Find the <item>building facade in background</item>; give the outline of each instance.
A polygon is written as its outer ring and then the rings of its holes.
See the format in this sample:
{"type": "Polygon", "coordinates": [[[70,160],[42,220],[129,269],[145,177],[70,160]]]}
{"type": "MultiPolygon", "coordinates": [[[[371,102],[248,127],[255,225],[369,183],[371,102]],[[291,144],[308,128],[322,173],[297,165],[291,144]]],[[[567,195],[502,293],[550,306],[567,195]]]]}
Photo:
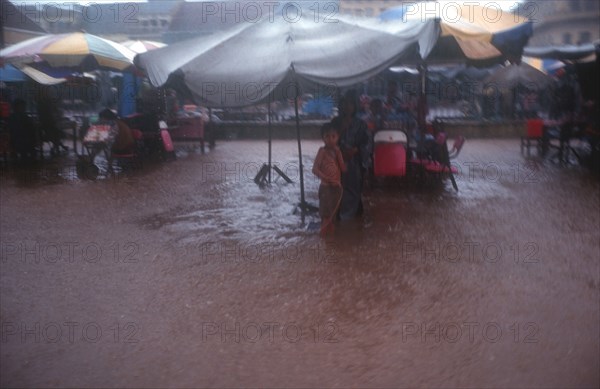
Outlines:
{"type": "Polygon", "coordinates": [[[168,44],[202,36],[207,36],[230,27],[235,24],[242,23],[255,23],[262,18],[271,17],[284,17],[292,23],[299,17],[315,20],[326,18],[331,21],[338,16],[341,5],[339,0],[303,0],[289,1],[282,0],[268,1],[246,0],[224,1],[208,1],[191,1],[181,2],[173,11],[170,26],[163,36],[163,41],[168,44]]]}
{"type": "MultiPolygon", "coordinates": [[[[150,0],[144,3],[129,2],[113,4],[89,2],[85,7],[72,2],[30,3],[19,1],[0,0],[2,7],[2,40],[0,44],[5,46],[48,33],[63,33],[83,30],[87,32],[117,41],[136,39],[154,40],[171,43],[198,36],[208,35],[241,21],[252,21],[257,11],[262,14],[273,11],[268,4],[280,4],[274,12],[283,12],[285,1],[267,2],[248,0],[214,1],[150,0]]],[[[530,46],[537,46],[591,43],[600,40],[600,0],[525,0],[520,3],[514,1],[519,14],[534,20],[534,34],[530,41],[530,46]]],[[[304,15],[314,16],[317,11],[322,16],[350,15],[361,17],[376,17],[389,9],[416,2],[412,0],[334,0],[328,1],[309,0],[293,2],[302,6],[304,15]]]]}
{"type": "Polygon", "coordinates": [[[183,2],[182,0],[150,0],[144,3],[131,2],[108,4],[95,3],[91,2],[86,8],[87,16],[84,21],[84,29],[89,33],[119,42],[127,40],[140,40],[163,41],[163,36],[169,29],[173,15],[183,2]]]}
{"type": "Polygon", "coordinates": [[[596,0],[541,0],[533,1],[527,0],[520,6],[520,14],[534,20],[534,34],[529,42],[529,46],[568,45],[576,45],[594,42],[600,40],[600,1],[596,0]]]}
{"type": "Polygon", "coordinates": [[[46,3],[18,1],[0,0],[2,7],[1,19],[2,23],[2,44],[5,46],[48,33],[55,34],[83,31],[115,41],[122,41],[133,39],[162,41],[164,34],[168,31],[172,17],[183,0],[149,0],[145,2],[101,3],[91,1],[87,3],[64,2],[60,1],[46,3]]]}
{"type": "Polygon", "coordinates": [[[341,15],[346,15],[362,17],[376,17],[387,10],[396,7],[409,3],[415,3],[415,1],[405,0],[339,0],[339,11],[341,15]]]}
{"type": "MultiPolygon", "coordinates": [[[[0,42],[0,47],[8,46],[22,41],[44,35],[48,32],[26,14],[29,12],[21,7],[16,5],[7,0],[0,0],[1,13],[0,18],[2,28],[2,32],[0,42]]],[[[34,5],[29,13],[33,15],[37,13],[34,5]]]]}

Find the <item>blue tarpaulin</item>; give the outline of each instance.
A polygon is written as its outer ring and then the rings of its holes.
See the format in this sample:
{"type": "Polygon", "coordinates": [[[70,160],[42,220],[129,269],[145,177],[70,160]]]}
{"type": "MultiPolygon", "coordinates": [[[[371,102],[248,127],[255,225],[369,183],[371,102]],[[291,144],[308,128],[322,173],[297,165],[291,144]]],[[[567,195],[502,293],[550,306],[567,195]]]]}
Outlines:
{"type": "Polygon", "coordinates": [[[3,67],[0,67],[0,81],[5,82],[23,82],[27,80],[27,76],[22,72],[13,66],[8,64],[3,67]]]}
{"type": "Polygon", "coordinates": [[[119,116],[124,117],[132,114],[136,112],[136,98],[139,87],[140,79],[131,73],[123,73],[122,86],[119,98],[119,116]]]}

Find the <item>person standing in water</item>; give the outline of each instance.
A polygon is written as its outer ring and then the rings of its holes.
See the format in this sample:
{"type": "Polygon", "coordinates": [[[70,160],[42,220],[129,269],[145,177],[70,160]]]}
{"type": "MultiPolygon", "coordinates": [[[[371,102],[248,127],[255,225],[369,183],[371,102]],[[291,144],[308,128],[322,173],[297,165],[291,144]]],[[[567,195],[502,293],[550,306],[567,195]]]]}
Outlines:
{"type": "Polygon", "coordinates": [[[319,213],[322,219],[320,232],[321,236],[335,232],[334,221],[342,199],[343,190],[341,182],[341,174],[347,170],[343,160],[342,154],[337,144],[339,139],[338,129],[328,123],[322,126],[321,131],[322,138],[324,142],[324,146],[320,148],[314,162],[312,173],[322,181],[319,188],[319,213]]]}
{"type": "Polygon", "coordinates": [[[342,220],[350,220],[359,216],[363,213],[363,205],[362,198],[363,182],[371,164],[371,152],[372,146],[366,123],[357,117],[357,106],[356,102],[351,93],[343,97],[339,104],[339,116],[332,120],[332,125],[340,130],[340,138],[338,143],[346,165],[347,171],[342,174],[343,198],[340,206],[339,217],[342,220]]]}

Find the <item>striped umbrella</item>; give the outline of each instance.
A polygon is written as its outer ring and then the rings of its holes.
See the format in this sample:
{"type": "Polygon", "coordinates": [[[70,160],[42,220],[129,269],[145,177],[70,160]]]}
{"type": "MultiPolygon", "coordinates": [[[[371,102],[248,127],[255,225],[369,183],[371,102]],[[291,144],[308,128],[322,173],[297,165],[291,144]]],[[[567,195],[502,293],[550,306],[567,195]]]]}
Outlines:
{"type": "Polygon", "coordinates": [[[135,52],[117,43],[84,32],[75,32],[77,33],[58,34],[47,35],[30,39],[8,47],[0,51],[1,62],[20,65],[38,62],[45,62],[51,67],[73,68],[78,71],[84,71],[100,69],[122,71],[132,66],[135,52]]]}
{"type": "Polygon", "coordinates": [[[130,40],[120,43],[124,46],[128,48],[138,54],[164,47],[167,45],[159,42],[144,40],[130,40]]]}
{"type": "Polygon", "coordinates": [[[432,18],[438,21],[440,28],[440,35],[434,47],[426,59],[428,63],[449,63],[464,62],[485,66],[503,62],[507,59],[517,60],[521,57],[524,47],[533,33],[533,23],[526,18],[516,15],[508,11],[500,9],[495,2],[488,5],[476,5],[476,2],[462,4],[454,2],[434,4],[427,2],[406,5],[388,10],[380,15],[380,20],[384,23],[403,23],[407,20],[416,19],[424,21],[432,18]]]}

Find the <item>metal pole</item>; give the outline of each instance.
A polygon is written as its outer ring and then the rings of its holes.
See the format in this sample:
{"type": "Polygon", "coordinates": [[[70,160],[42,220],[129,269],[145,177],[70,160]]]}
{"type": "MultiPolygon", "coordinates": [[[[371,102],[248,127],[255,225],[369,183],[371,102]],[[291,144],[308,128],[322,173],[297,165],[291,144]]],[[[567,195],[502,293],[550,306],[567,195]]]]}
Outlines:
{"type": "Polygon", "coordinates": [[[208,107],[208,113],[209,119],[207,125],[204,129],[204,139],[208,139],[209,147],[212,151],[212,147],[214,140],[214,136],[216,135],[212,132],[214,131],[212,120],[212,107],[208,107]]]}
{"type": "Polygon", "coordinates": [[[271,102],[269,97],[268,108],[268,180],[269,184],[271,183],[271,179],[272,152],[272,130],[271,109],[271,102]]]}
{"type": "Polygon", "coordinates": [[[294,99],[295,112],[296,126],[297,138],[299,158],[299,175],[300,179],[301,199],[300,205],[302,217],[304,220],[305,208],[306,204],[305,200],[304,181],[303,171],[302,154],[301,142],[300,133],[300,125],[298,105],[298,96],[296,95],[294,99]]]}
{"type": "Polygon", "coordinates": [[[425,62],[419,65],[420,84],[418,100],[417,116],[417,122],[419,134],[419,146],[422,146],[426,123],[427,99],[426,100],[427,66],[425,62]]]}

